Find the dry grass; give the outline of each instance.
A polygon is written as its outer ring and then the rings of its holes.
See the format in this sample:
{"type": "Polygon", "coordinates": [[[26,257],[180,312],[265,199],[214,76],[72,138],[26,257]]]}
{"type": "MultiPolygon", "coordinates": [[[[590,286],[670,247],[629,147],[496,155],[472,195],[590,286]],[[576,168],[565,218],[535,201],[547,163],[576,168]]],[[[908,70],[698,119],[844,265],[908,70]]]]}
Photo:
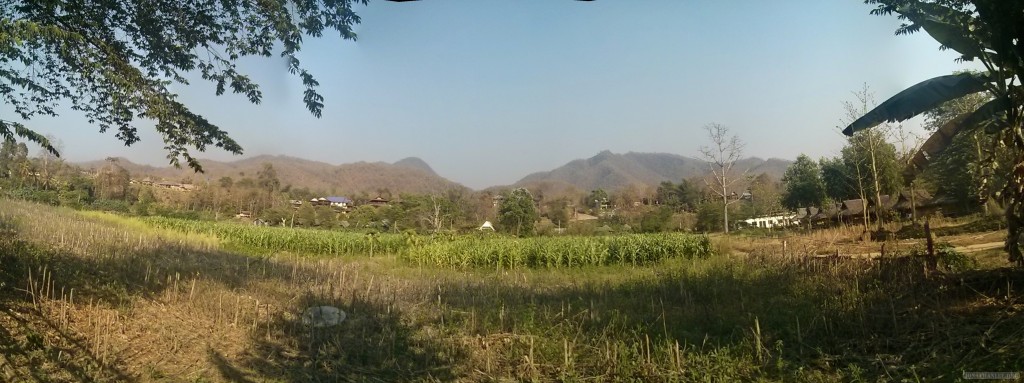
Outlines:
{"type": "MultiPolygon", "coordinates": [[[[738,253],[747,254],[769,253],[782,256],[831,255],[864,255],[885,253],[905,253],[913,249],[923,246],[923,238],[890,239],[882,240],[865,240],[863,225],[853,224],[807,230],[803,228],[770,232],[764,231],[750,230],[726,238],[718,237],[719,243],[728,242],[727,246],[738,253]]],[[[979,232],[958,229],[971,226],[979,217],[949,218],[941,217],[930,218],[930,225],[937,241],[949,243],[957,247],[962,247],[999,242],[1005,240],[1005,230],[995,230],[989,229],[979,232]]],[[[888,222],[883,227],[887,232],[896,233],[908,229],[909,222],[888,222]]]]}
{"type": "Polygon", "coordinates": [[[409,266],[392,256],[333,259],[286,255],[259,257],[222,251],[215,238],[186,236],[140,226],[128,219],[87,214],[0,200],[0,350],[0,381],[219,381],[244,382],[379,381],[758,381],[952,380],[963,371],[1019,371],[1024,365],[1024,320],[1020,298],[1024,277],[1019,270],[995,269],[924,279],[921,265],[911,258],[842,261],[778,255],[771,240],[743,249],[744,237],[729,237],[732,246],[748,253],[700,260],[675,259],[647,267],[596,267],[568,270],[460,271],[409,266]],[[304,307],[325,304],[344,308],[350,319],[336,327],[317,329],[303,326],[298,315],[304,307]]]}

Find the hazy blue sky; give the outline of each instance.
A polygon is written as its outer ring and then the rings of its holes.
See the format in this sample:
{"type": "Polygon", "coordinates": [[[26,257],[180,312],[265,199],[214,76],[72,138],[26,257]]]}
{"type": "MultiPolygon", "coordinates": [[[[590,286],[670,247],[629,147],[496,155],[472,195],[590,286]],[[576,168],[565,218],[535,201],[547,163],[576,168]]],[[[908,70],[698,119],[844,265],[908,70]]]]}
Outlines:
{"type": "MultiPolygon", "coordinates": [[[[416,3],[374,2],[357,10],[362,19],[357,43],[331,37],[307,42],[300,57],[320,81],[326,104],[322,120],[314,118],[303,108],[300,80],[287,74],[279,58],[248,60],[245,67],[262,85],[266,99],[257,106],[238,95],[213,96],[213,87],[203,82],[177,88],[186,104],[229,132],[251,155],[284,154],[337,164],[361,161],[393,161],[410,156],[422,157],[443,176],[475,188],[511,183],[532,172],[547,170],[606,149],[616,152],[665,152],[693,156],[706,139],[702,126],[713,121],[729,126],[747,145],[746,155],[794,159],[800,152],[816,157],[836,154],[844,141],[836,129],[843,115],[842,101],[852,99],[851,92],[867,83],[881,100],[919,81],[964,67],[925,34],[894,36],[897,18],[868,15],[871,7],[859,1],[628,1],[510,0],[462,1],[428,0],[416,3]]],[[[111,133],[99,134],[75,114],[53,119],[36,119],[31,125],[64,141],[66,157],[75,162],[117,155],[147,164],[166,164],[161,141],[148,122],[139,122],[144,141],[125,149],[111,133]]],[[[227,153],[211,151],[200,157],[231,160],[227,153]]]]}

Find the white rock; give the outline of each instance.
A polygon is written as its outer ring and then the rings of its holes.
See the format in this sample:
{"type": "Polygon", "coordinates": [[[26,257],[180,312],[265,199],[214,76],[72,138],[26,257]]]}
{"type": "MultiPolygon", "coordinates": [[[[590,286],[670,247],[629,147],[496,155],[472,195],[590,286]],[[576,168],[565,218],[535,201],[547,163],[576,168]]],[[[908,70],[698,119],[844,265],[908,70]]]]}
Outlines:
{"type": "Polygon", "coordinates": [[[327,327],[337,325],[346,319],[346,313],[337,307],[329,306],[314,306],[306,309],[302,316],[302,323],[314,327],[327,327]]]}

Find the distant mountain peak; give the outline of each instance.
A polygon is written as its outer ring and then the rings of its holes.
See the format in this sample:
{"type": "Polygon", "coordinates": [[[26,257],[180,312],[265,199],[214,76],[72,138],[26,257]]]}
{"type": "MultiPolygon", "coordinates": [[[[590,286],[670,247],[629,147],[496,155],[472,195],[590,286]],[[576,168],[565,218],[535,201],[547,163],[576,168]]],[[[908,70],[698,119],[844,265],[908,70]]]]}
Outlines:
{"type": "MultiPolygon", "coordinates": [[[[602,189],[610,191],[630,186],[655,185],[663,181],[679,182],[683,179],[703,176],[709,169],[707,162],[703,160],[669,153],[652,153],[630,152],[623,154],[616,154],[608,150],[604,150],[589,158],[574,160],[556,169],[530,174],[515,184],[519,186],[542,183],[571,185],[579,190],[587,190],[602,189]]],[[[737,164],[740,168],[749,169],[756,174],[765,173],[778,180],[791,161],[776,159],[765,160],[755,157],[741,159],[737,164]]]]}
{"type": "Polygon", "coordinates": [[[597,165],[603,162],[607,161],[612,160],[619,156],[615,154],[609,150],[602,150],[594,156],[586,160],[587,164],[592,166],[597,165]]]}
{"type": "Polygon", "coordinates": [[[423,160],[417,157],[408,157],[392,163],[395,166],[402,167],[412,169],[420,170],[432,175],[436,175],[436,172],[423,160]]]}

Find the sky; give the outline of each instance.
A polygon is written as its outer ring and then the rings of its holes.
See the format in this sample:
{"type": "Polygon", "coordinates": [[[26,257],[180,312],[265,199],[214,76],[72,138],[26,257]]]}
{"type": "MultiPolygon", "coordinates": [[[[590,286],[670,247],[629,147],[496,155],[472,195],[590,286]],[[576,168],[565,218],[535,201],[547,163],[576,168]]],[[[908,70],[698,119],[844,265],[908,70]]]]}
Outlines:
{"type": "MultiPolygon", "coordinates": [[[[241,158],[213,148],[199,157],[225,161],[263,154],[293,156],[335,164],[378,161],[393,162],[412,155],[424,159],[440,175],[475,189],[511,183],[533,172],[551,170],[574,159],[590,157],[605,149],[614,152],[661,152],[697,157],[699,146],[709,143],[703,127],[710,122],[725,125],[745,143],[746,156],[793,159],[802,152],[814,158],[837,155],[845,140],[838,128],[846,118],[842,102],[855,100],[852,93],[867,84],[880,101],[919,81],[967,68],[924,33],[895,37],[896,16],[870,16],[871,7],[858,0],[831,1],[809,0],[656,1],[482,0],[478,1],[428,0],[402,3],[375,1],[355,9],[363,21],[354,28],[360,37],[354,42],[332,35],[306,40],[299,58],[317,78],[326,101],[320,120],[304,109],[301,80],[288,74],[280,57],[244,59],[241,67],[262,86],[264,101],[256,106],[240,95],[215,96],[213,86],[200,80],[173,87],[185,104],[225,130],[246,149],[241,158]]],[[[167,165],[161,139],[147,120],[137,122],[143,141],[127,148],[111,132],[103,133],[70,111],[57,118],[36,118],[28,125],[63,142],[65,158],[76,162],[119,156],[150,165],[167,165]]],[[[920,121],[912,120],[904,125],[919,132],[920,121]]]]}

